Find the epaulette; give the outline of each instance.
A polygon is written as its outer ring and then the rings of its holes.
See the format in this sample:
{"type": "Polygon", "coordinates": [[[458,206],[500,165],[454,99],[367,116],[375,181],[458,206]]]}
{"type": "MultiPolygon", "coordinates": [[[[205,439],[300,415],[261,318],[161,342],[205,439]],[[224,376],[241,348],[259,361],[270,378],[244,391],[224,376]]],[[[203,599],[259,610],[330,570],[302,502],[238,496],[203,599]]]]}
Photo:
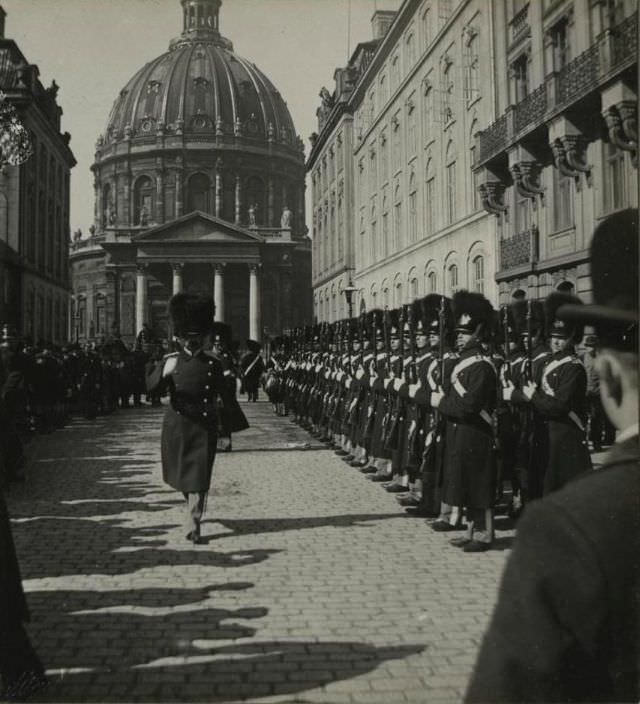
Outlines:
{"type": "Polygon", "coordinates": [[[163,361],[168,359],[172,357],[177,357],[179,354],[179,352],[175,352],[167,354],[163,357],[163,361]]]}

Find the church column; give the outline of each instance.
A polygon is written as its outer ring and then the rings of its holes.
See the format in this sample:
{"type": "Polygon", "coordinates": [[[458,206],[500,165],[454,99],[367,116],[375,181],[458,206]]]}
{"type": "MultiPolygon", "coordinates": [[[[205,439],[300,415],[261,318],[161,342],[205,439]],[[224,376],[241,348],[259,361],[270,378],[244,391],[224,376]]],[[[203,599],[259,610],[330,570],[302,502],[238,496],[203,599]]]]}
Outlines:
{"type": "Polygon", "coordinates": [[[249,264],[249,337],[254,340],[260,341],[261,337],[260,326],[260,296],[258,274],[258,264],[249,264]]]}
{"type": "Polygon", "coordinates": [[[241,176],[237,174],[235,184],[235,224],[239,226],[241,219],[241,176]]]}
{"type": "Polygon", "coordinates": [[[274,189],[274,184],[273,177],[269,175],[268,184],[268,218],[267,227],[274,227],[275,220],[274,205],[275,196],[274,189]]]}
{"type": "Polygon", "coordinates": [[[147,322],[147,269],[145,264],[138,264],[136,271],[136,329],[135,333],[136,335],[142,330],[144,322],[147,322]]]}
{"type": "Polygon", "coordinates": [[[164,169],[158,168],[156,172],[156,208],[155,219],[156,223],[160,224],[164,222],[164,169]]]}
{"type": "Polygon", "coordinates": [[[214,302],[216,307],[215,316],[215,321],[224,322],[225,312],[224,287],[224,264],[220,263],[213,264],[214,274],[214,302]]]}
{"type": "Polygon", "coordinates": [[[123,177],[123,203],[122,201],[123,208],[121,221],[125,227],[130,227],[132,224],[132,217],[133,209],[131,206],[131,174],[128,170],[123,177]]]}
{"type": "Polygon", "coordinates": [[[112,300],[112,306],[108,306],[105,312],[106,318],[106,329],[108,333],[120,330],[120,276],[117,270],[106,271],[107,281],[111,286],[112,290],[111,295],[107,294],[107,301],[112,300]]]}
{"type": "Polygon", "coordinates": [[[175,206],[176,218],[182,217],[183,211],[183,173],[181,168],[176,171],[175,198],[175,206]]]}
{"type": "Polygon", "coordinates": [[[183,288],[183,263],[173,263],[172,266],[173,273],[172,284],[172,291],[173,295],[182,292],[183,288]]]}
{"type": "Polygon", "coordinates": [[[215,182],[215,213],[216,217],[220,217],[222,210],[222,168],[223,164],[221,159],[218,159],[216,163],[215,182]]]}

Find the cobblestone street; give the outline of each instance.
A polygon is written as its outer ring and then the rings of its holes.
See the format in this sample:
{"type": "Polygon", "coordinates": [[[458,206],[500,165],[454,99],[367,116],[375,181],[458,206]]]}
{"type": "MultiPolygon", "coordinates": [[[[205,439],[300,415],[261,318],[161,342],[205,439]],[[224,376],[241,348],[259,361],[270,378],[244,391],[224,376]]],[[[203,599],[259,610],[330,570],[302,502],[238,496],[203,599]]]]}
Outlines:
{"type": "Polygon", "coordinates": [[[162,408],[129,409],[93,422],[76,419],[63,430],[37,438],[29,445],[28,480],[8,495],[24,582],[32,612],[30,634],[47,667],[53,684],[41,701],[159,701],[362,702],[375,703],[460,701],[490,612],[513,533],[498,519],[496,549],[482,554],[467,554],[447,544],[451,535],[432,532],[423,519],[408,517],[392,496],[348,466],[287,419],[275,417],[266,402],[243,406],[253,428],[234,437],[234,452],[218,456],[203,531],[207,544],[192,547],[182,531],[182,497],[161,483],[159,442],[162,408]]]}

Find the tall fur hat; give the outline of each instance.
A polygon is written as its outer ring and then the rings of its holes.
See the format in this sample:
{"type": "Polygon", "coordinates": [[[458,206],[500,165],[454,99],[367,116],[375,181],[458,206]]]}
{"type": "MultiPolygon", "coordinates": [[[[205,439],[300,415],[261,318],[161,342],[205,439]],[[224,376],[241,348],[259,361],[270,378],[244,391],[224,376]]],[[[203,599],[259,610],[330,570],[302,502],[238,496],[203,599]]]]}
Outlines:
{"type": "Polygon", "coordinates": [[[426,322],[427,329],[430,334],[439,334],[440,326],[440,322],[439,317],[443,299],[444,299],[444,319],[445,335],[450,336],[455,326],[451,302],[451,300],[439,294],[429,294],[421,300],[424,319],[426,322]]]}
{"type": "Polygon", "coordinates": [[[367,311],[367,326],[370,338],[372,341],[377,340],[381,340],[383,337],[383,331],[384,311],[378,308],[367,311]]]}
{"type": "Polygon", "coordinates": [[[410,305],[410,311],[413,335],[419,334],[428,335],[427,321],[426,321],[424,309],[422,305],[422,299],[414,299],[410,305]]]}
{"type": "Polygon", "coordinates": [[[246,341],[246,346],[248,351],[255,353],[259,353],[261,349],[261,345],[259,342],[250,339],[246,341]]]}
{"type": "Polygon", "coordinates": [[[400,321],[400,313],[399,309],[392,309],[387,311],[387,330],[389,338],[401,336],[400,321]]]}
{"type": "Polygon", "coordinates": [[[479,339],[486,339],[491,336],[494,311],[489,301],[480,293],[461,290],[454,294],[452,303],[455,319],[455,332],[463,332],[476,335],[479,339]]]}
{"type": "Polygon", "coordinates": [[[582,302],[578,297],[567,292],[558,291],[554,291],[547,296],[544,303],[544,307],[546,327],[546,332],[548,337],[554,336],[567,338],[577,343],[582,339],[584,332],[584,324],[579,321],[567,321],[558,319],[557,314],[558,309],[563,305],[581,306],[582,302]]]}
{"type": "Polygon", "coordinates": [[[232,340],[232,331],[230,326],[220,321],[215,321],[212,325],[211,329],[214,342],[219,342],[226,347],[230,348],[232,340]]]}
{"type": "Polygon", "coordinates": [[[512,302],[509,307],[514,322],[515,334],[519,337],[526,334],[528,329],[528,323],[527,318],[529,307],[531,312],[531,321],[530,323],[532,336],[544,338],[545,328],[545,324],[544,307],[541,301],[529,299],[519,299],[512,302]]]}
{"type": "Polygon", "coordinates": [[[212,297],[189,293],[177,293],[169,300],[169,314],[173,327],[174,334],[179,337],[186,337],[191,334],[205,334],[211,332],[215,313],[215,305],[212,297]]]}

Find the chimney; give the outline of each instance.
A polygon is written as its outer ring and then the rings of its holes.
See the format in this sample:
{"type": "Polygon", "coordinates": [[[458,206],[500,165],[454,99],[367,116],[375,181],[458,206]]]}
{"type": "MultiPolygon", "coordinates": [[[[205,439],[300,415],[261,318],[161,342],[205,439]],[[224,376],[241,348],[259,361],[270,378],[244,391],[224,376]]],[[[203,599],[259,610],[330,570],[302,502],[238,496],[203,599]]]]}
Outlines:
{"type": "Polygon", "coordinates": [[[386,10],[376,10],[373,15],[371,21],[372,23],[373,39],[378,40],[383,39],[394,20],[396,15],[396,11],[386,10]]]}
{"type": "Polygon", "coordinates": [[[7,14],[3,7],[0,4],[0,39],[5,39],[5,22],[7,14]]]}

